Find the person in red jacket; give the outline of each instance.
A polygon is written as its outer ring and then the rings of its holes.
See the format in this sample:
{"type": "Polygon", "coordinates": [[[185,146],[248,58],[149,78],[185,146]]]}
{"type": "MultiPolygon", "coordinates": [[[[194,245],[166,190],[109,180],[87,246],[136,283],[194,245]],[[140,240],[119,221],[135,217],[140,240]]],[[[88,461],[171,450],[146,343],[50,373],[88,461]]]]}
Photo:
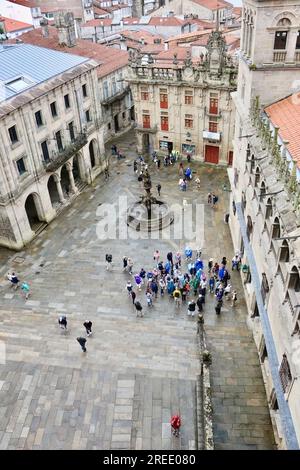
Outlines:
{"type": "Polygon", "coordinates": [[[174,436],[178,437],[180,433],[179,434],[179,430],[181,425],[181,420],[179,415],[173,415],[171,419],[171,425],[173,430],[172,432],[174,436]]]}

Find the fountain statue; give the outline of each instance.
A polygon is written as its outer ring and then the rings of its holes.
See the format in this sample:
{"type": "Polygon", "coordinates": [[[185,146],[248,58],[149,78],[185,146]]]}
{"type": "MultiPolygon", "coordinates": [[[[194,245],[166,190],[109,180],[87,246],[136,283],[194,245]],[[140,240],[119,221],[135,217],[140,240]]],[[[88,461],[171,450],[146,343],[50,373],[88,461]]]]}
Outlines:
{"type": "Polygon", "coordinates": [[[138,231],[148,231],[148,233],[155,231],[160,231],[171,224],[174,220],[173,212],[171,213],[167,204],[155,198],[151,193],[152,184],[150,175],[148,169],[145,169],[142,174],[142,179],[145,193],[139,200],[129,207],[127,217],[127,225],[138,231]]]}

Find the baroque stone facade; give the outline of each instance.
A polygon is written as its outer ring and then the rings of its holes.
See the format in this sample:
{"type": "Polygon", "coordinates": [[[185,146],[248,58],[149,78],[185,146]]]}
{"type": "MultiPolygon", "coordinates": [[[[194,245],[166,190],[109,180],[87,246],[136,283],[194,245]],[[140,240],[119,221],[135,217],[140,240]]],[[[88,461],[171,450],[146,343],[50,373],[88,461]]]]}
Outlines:
{"type": "Polygon", "coordinates": [[[178,49],[169,49],[167,59],[162,52],[153,60],[152,56],[131,55],[128,80],[130,84],[134,100],[137,126],[136,131],[139,152],[158,150],[162,152],[169,152],[174,149],[185,155],[189,153],[199,160],[211,163],[225,165],[230,164],[232,151],[232,141],[234,129],[234,116],[230,93],[235,90],[237,70],[231,59],[226,53],[226,43],[220,31],[214,31],[209,38],[206,55],[202,54],[196,58],[191,56],[189,49],[184,48],[185,58],[178,58],[178,49]]]}
{"type": "MultiPolygon", "coordinates": [[[[274,123],[274,115],[269,113],[271,103],[277,102],[293,92],[293,81],[300,79],[300,69],[297,57],[297,30],[299,37],[300,23],[299,2],[289,1],[245,0],[243,6],[242,44],[239,63],[238,90],[233,95],[236,113],[233,169],[228,170],[231,186],[230,226],[235,249],[242,254],[242,276],[249,315],[248,319],[258,350],[276,440],[279,448],[298,449],[300,440],[300,315],[299,311],[300,299],[300,229],[300,171],[293,148],[282,136],[281,131],[274,123]]],[[[299,121],[293,119],[293,112],[287,120],[285,130],[295,137],[300,131],[299,121]]]]}

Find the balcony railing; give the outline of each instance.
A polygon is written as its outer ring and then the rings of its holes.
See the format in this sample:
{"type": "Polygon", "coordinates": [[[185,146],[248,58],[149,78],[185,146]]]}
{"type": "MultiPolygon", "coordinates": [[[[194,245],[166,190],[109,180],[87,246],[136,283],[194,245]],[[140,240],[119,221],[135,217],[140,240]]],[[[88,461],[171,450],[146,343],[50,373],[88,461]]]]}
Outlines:
{"type": "Polygon", "coordinates": [[[296,51],[295,54],[294,58],[295,62],[299,63],[300,61],[300,51],[296,51]]]}
{"type": "Polygon", "coordinates": [[[43,162],[47,172],[51,172],[57,169],[65,163],[85,145],[88,143],[86,132],[78,135],[74,141],[69,143],[62,151],[54,154],[54,158],[50,158],[49,162],[43,162]]]}
{"type": "Polygon", "coordinates": [[[117,100],[121,100],[129,91],[129,86],[128,86],[123,89],[118,91],[110,96],[102,100],[101,103],[102,105],[107,106],[111,104],[117,100]]]}
{"type": "Polygon", "coordinates": [[[280,63],[281,63],[285,62],[286,56],[286,51],[273,51],[273,62],[280,63]]]}
{"type": "Polygon", "coordinates": [[[157,125],[151,126],[149,123],[149,127],[145,127],[146,123],[142,124],[138,124],[138,122],[134,127],[139,131],[148,133],[152,133],[157,132],[157,125]]]}

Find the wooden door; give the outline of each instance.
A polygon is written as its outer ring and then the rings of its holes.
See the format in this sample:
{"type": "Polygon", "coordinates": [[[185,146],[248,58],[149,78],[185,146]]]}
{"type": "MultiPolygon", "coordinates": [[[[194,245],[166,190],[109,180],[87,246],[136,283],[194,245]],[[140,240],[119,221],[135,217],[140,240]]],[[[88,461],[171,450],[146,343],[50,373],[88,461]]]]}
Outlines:
{"type": "Polygon", "coordinates": [[[206,145],[205,148],[205,162],[211,163],[218,164],[219,160],[219,147],[215,146],[206,145]]]}

